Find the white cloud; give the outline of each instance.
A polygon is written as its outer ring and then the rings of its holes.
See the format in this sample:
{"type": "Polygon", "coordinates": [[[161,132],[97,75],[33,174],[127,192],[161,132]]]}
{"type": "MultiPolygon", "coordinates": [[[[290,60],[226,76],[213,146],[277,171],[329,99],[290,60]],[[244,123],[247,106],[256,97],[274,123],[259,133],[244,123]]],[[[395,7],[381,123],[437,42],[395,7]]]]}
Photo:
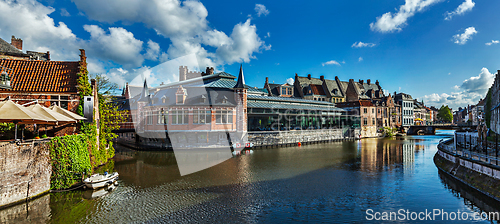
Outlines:
{"type": "Polygon", "coordinates": [[[329,65],[336,65],[340,66],[340,63],[334,60],[332,60],[322,63],[322,66],[329,65]]]}
{"type": "Polygon", "coordinates": [[[477,92],[482,94],[486,94],[487,90],[490,88],[494,81],[494,74],[491,74],[487,68],[483,68],[482,67],[481,72],[478,76],[469,77],[471,78],[464,80],[460,88],[469,92],[477,92]]]}
{"type": "Polygon", "coordinates": [[[360,57],[358,59],[359,62],[363,61],[363,59],[364,58],[360,57]]]}
{"type": "Polygon", "coordinates": [[[267,16],[269,14],[269,10],[267,10],[267,9],[264,5],[260,4],[256,4],[255,6],[255,10],[257,14],[258,18],[259,17],[262,15],[267,16]]]}
{"type": "Polygon", "coordinates": [[[60,11],[61,11],[60,14],[62,16],[67,17],[71,16],[69,12],[64,8],[61,8],[60,11]]]}
{"type": "Polygon", "coordinates": [[[386,32],[401,31],[402,27],[406,24],[407,20],[411,17],[417,12],[421,12],[430,6],[441,1],[442,0],[406,0],[404,5],[401,5],[398,11],[395,13],[388,12],[379,17],[377,17],[376,22],[369,24],[372,31],[382,32],[386,32]]]}
{"type": "Polygon", "coordinates": [[[445,20],[451,20],[452,17],[456,15],[461,15],[468,11],[473,10],[471,9],[475,6],[475,2],[474,2],[471,0],[466,0],[461,4],[459,5],[455,11],[451,12],[447,12],[447,14],[445,18],[445,20]]]}
{"type": "Polygon", "coordinates": [[[288,78],[286,81],[286,83],[290,84],[288,85],[293,85],[294,83],[294,79],[292,78],[288,78]]]}
{"type": "Polygon", "coordinates": [[[33,0],[21,0],[17,1],[0,1],[0,21],[1,38],[7,41],[10,41],[10,35],[14,35],[19,38],[23,39],[23,49],[34,51],[43,52],[50,51],[52,60],[79,60],[79,51],[78,49],[82,47],[75,34],[68,28],[66,24],[62,22],[57,23],[48,15],[55,11],[54,8],[45,6],[38,2],[33,0]]]}
{"type": "Polygon", "coordinates": [[[264,37],[266,38],[270,37],[270,32],[267,32],[266,36],[264,37]]]}
{"type": "Polygon", "coordinates": [[[154,61],[158,60],[158,59],[160,55],[160,48],[159,44],[151,40],[150,39],[147,43],[147,47],[146,52],[144,55],[145,58],[150,60],[154,60],[154,61]]]}
{"type": "Polygon", "coordinates": [[[498,40],[493,40],[490,42],[484,44],[488,46],[489,46],[493,44],[498,44],[500,41],[498,40]]]}
{"type": "Polygon", "coordinates": [[[461,45],[465,44],[468,40],[472,38],[472,35],[476,34],[477,32],[475,28],[473,27],[469,27],[465,29],[464,33],[460,34],[453,35],[454,43],[461,45]]]}
{"type": "Polygon", "coordinates": [[[258,36],[256,32],[256,26],[251,24],[249,19],[244,23],[240,23],[235,26],[231,34],[229,43],[224,44],[217,48],[216,53],[219,58],[230,64],[236,62],[249,62],[251,58],[255,58],[252,53],[258,51],[261,47],[265,50],[270,50],[271,44],[266,46],[262,40],[258,36]]]}
{"type": "Polygon", "coordinates": [[[254,53],[270,49],[270,45],[266,45],[256,34],[256,26],[251,24],[249,19],[244,23],[240,23],[235,25],[230,36],[223,32],[209,27],[207,19],[208,12],[203,3],[196,1],[162,0],[109,0],[103,5],[100,0],[73,0],[77,7],[82,11],[91,19],[103,22],[112,23],[117,22],[136,23],[140,23],[150,28],[155,30],[157,34],[169,39],[171,43],[166,52],[160,54],[160,61],[169,60],[166,58],[176,58],[191,54],[196,54],[201,67],[208,66],[220,66],[237,62],[247,62],[251,59],[255,58],[254,53]],[[215,52],[207,50],[204,46],[209,46],[215,48],[215,52]]]}
{"type": "Polygon", "coordinates": [[[84,25],[84,29],[91,34],[90,40],[88,44],[89,48],[89,54],[94,55],[111,60],[126,66],[136,67],[141,66],[144,60],[143,56],[141,54],[143,42],[140,40],[136,39],[132,33],[120,27],[109,27],[109,34],[107,33],[101,28],[95,25],[84,25]]]}
{"type": "Polygon", "coordinates": [[[185,35],[192,36],[202,30],[206,29],[208,21],[206,19],[208,12],[201,2],[193,1],[186,1],[182,2],[177,0],[110,0],[103,4],[101,0],[74,0],[75,5],[86,14],[89,18],[103,22],[113,23],[118,21],[143,23],[152,28],[158,33],[165,36],[174,36],[185,35]]]}
{"type": "Polygon", "coordinates": [[[356,48],[369,47],[373,47],[377,45],[373,43],[371,43],[355,42],[351,47],[356,48]]]}
{"type": "Polygon", "coordinates": [[[480,99],[484,98],[488,90],[491,86],[493,84],[495,75],[489,72],[488,68],[482,68],[480,73],[476,76],[471,77],[463,81],[463,83],[459,86],[457,85],[453,87],[454,91],[449,94],[445,93],[440,93],[442,94],[435,93],[422,97],[427,104],[438,107],[442,105],[448,105],[455,109],[459,107],[463,107],[467,105],[473,105],[477,103],[480,99]]]}

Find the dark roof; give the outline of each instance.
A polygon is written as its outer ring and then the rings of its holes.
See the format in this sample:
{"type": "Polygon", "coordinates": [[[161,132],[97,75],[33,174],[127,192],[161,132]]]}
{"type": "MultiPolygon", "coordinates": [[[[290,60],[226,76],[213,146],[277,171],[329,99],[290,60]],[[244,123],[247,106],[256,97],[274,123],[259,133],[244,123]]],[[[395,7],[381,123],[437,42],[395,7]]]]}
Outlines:
{"type": "Polygon", "coordinates": [[[13,70],[10,72],[11,78],[11,85],[12,89],[7,91],[36,92],[56,92],[77,93],[77,82],[80,62],[58,61],[19,60],[7,59],[0,59],[0,65],[13,70]]]}
{"type": "MultiPolygon", "coordinates": [[[[193,106],[228,106],[232,107],[237,105],[234,98],[234,91],[229,89],[210,88],[198,87],[184,87],[187,93],[187,95],[185,103],[178,106],[186,105],[193,106]],[[226,102],[223,102],[225,98],[226,102]]],[[[152,106],[173,106],[177,105],[175,95],[177,88],[161,89],[152,96],[152,106]],[[163,103],[163,99],[165,99],[165,103],[163,103]]]]}
{"type": "Polygon", "coordinates": [[[320,104],[324,105],[335,106],[335,104],[327,101],[320,101],[303,99],[299,98],[289,97],[280,97],[266,96],[252,95],[248,95],[247,98],[249,100],[256,100],[272,102],[279,101],[288,102],[301,103],[320,104]]]}
{"type": "Polygon", "coordinates": [[[312,94],[317,95],[326,95],[325,93],[322,85],[311,84],[310,87],[312,91],[312,94]]]}
{"type": "Polygon", "coordinates": [[[23,56],[28,57],[28,55],[24,53],[20,50],[13,46],[11,44],[0,38],[0,54],[12,55],[19,56],[23,56]]]}
{"type": "Polygon", "coordinates": [[[341,108],[348,107],[360,107],[358,106],[370,107],[374,106],[371,101],[367,100],[359,100],[355,101],[349,102],[336,103],[336,106],[341,108]]]}
{"type": "Polygon", "coordinates": [[[240,65],[240,69],[238,79],[236,85],[232,88],[241,88],[243,89],[248,88],[245,84],[245,82],[243,72],[242,65],[240,65]]]}

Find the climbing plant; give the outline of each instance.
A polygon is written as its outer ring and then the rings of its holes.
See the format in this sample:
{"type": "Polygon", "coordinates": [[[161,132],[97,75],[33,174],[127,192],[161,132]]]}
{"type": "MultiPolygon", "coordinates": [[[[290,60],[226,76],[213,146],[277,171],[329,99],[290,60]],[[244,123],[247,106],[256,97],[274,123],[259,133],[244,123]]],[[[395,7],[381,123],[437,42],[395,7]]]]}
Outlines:
{"type": "Polygon", "coordinates": [[[67,188],[82,178],[82,176],[91,172],[93,167],[90,162],[90,154],[88,149],[89,145],[88,139],[86,135],[68,135],[70,136],[59,137],[55,137],[48,143],[52,167],[51,189],[60,189],[67,188]]]}

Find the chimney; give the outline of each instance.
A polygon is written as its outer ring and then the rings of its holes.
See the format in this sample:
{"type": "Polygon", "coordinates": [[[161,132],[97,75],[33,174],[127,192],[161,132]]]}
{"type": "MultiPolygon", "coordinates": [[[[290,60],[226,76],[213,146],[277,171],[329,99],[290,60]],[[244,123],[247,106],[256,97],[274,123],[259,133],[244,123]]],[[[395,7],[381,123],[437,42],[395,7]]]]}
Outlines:
{"type": "Polygon", "coordinates": [[[50,53],[48,50],[46,54],[47,56],[47,61],[50,61],[50,53]]]}
{"type": "Polygon", "coordinates": [[[96,86],[96,80],[95,79],[91,79],[91,86],[92,90],[94,90],[96,86]]]}
{"type": "Polygon", "coordinates": [[[212,67],[206,67],[206,75],[210,75],[214,74],[214,68],[212,67]]]}
{"type": "Polygon", "coordinates": [[[307,74],[309,75],[307,76],[310,81],[311,79],[311,74],[307,74]]]}
{"type": "Polygon", "coordinates": [[[375,83],[378,87],[379,85],[380,87],[379,82],[377,79],[375,83]]]}
{"type": "Polygon", "coordinates": [[[371,84],[371,80],[369,79],[367,79],[367,84],[370,85],[371,84]]]}
{"type": "Polygon", "coordinates": [[[269,80],[267,76],[265,79],[265,84],[268,84],[269,82],[269,80]]]}
{"type": "Polygon", "coordinates": [[[324,81],[324,75],[321,75],[320,78],[320,80],[324,81]]]}
{"type": "Polygon", "coordinates": [[[20,50],[22,50],[22,44],[23,42],[21,38],[15,38],[15,37],[13,34],[11,40],[11,45],[15,47],[20,50]]]}
{"type": "Polygon", "coordinates": [[[183,81],[186,80],[187,76],[187,66],[179,66],[179,81],[183,81]]]}
{"type": "Polygon", "coordinates": [[[361,80],[360,78],[359,82],[360,84],[364,84],[364,80],[361,80]]]}
{"type": "Polygon", "coordinates": [[[86,62],[86,58],[85,51],[84,49],[79,49],[80,51],[80,62],[86,62]]]}

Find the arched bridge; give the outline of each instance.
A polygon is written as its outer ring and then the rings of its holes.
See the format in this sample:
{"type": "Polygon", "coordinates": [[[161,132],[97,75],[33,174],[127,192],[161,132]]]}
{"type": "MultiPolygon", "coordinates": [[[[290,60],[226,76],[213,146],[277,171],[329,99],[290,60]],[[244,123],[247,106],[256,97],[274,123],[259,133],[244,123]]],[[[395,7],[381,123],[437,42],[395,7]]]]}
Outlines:
{"type": "Polygon", "coordinates": [[[432,125],[418,125],[410,126],[408,130],[407,131],[407,135],[416,135],[420,134],[429,135],[434,135],[436,129],[453,130],[471,129],[474,130],[476,129],[477,125],[471,125],[465,124],[461,125],[453,124],[436,124],[432,125]]]}

